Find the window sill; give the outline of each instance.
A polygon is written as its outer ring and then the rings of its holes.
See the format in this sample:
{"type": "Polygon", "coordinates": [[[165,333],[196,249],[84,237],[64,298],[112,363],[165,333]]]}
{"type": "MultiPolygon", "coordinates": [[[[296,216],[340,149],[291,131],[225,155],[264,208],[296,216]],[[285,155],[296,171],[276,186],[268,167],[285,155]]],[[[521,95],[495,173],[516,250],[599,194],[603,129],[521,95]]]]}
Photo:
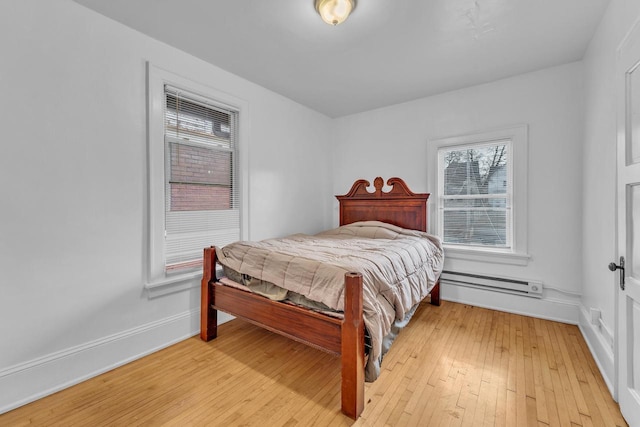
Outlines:
{"type": "Polygon", "coordinates": [[[202,271],[196,271],[156,280],[145,284],[145,289],[149,298],[153,298],[197,287],[202,276],[202,271]]]}
{"type": "Polygon", "coordinates": [[[529,254],[508,252],[495,251],[484,249],[477,249],[453,247],[445,245],[444,247],[445,253],[445,258],[459,259],[473,261],[504,264],[526,266],[531,258],[529,254]]]}

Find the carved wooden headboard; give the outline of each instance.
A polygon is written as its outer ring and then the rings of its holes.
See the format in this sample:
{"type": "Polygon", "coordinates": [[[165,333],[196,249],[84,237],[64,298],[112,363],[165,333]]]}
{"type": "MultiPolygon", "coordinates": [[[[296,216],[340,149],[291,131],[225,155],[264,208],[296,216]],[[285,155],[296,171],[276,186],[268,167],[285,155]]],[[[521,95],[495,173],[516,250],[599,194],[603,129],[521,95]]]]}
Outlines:
{"type": "Polygon", "coordinates": [[[371,193],[366,189],[371,185],[367,180],[361,179],[356,181],[346,195],[336,196],[340,204],[340,225],[344,225],[359,221],[375,220],[390,223],[404,228],[427,231],[427,201],[430,195],[429,193],[413,193],[402,179],[396,177],[388,179],[387,184],[393,188],[387,192],[381,191],[385,181],[380,177],[374,179],[375,191],[371,193]]]}

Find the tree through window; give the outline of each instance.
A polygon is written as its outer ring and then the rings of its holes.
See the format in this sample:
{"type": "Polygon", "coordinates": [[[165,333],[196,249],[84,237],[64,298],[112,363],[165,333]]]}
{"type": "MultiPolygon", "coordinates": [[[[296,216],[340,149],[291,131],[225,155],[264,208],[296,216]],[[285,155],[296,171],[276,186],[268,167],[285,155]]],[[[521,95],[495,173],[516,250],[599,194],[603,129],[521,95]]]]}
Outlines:
{"type": "Polygon", "coordinates": [[[439,150],[439,170],[442,187],[441,194],[442,226],[444,243],[469,246],[485,246],[499,248],[511,248],[511,205],[510,201],[512,192],[511,168],[511,141],[505,140],[484,144],[475,144],[466,146],[444,147],[439,150]]]}

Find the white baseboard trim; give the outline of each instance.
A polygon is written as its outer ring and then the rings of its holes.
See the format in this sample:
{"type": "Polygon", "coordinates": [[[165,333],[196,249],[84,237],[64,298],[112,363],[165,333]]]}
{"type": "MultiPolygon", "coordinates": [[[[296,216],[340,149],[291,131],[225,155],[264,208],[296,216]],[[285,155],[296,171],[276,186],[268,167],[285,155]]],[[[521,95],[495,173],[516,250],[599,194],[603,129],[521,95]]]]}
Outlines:
{"type": "MultiPolygon", "coordinates": [[[[127,330],[67,349],[53,353],[0,370],[0,409],[1,414],[101,374],[186,339],[199,333],[200,309],[196,308],[189,311],[127,330]]],[[[218,319],[219,324],[231,320],[231,316],[219,312],[218,319]]]]}
{"type": "Polygon", "coordinates": [[[517,314],[572,324],[578,324],[579,316],[579,299],[568,297],[564,299],[546,297],[536,298],[499,292],[477,288],[446,283],[441,286],[441,298],[445,300],[517,314]]]}
{"type": "Polygon", "coordinates": [[[593,325],[590,321],[591,316],[588,311],[584,306],[580,305],[580,317],[578,325],[583,336],[610,392],[616,401],[617,397],[614,385],[615,383],[615,366],[613,348],[613,337],[608,329],[604,328],[599,325],[593,325]]]}

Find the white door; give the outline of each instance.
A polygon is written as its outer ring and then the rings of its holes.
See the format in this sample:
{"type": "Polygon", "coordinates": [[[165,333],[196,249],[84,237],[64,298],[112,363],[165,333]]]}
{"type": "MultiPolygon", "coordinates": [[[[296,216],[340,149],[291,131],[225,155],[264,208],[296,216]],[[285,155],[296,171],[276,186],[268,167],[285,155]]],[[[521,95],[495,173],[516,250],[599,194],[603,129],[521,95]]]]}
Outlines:
{"type": "Polygon", "coordinates": [[[618,397],[622,413],[630,426],[640,426],[640,24],[635,26],[619,47],[618,56],[618,107],[617,184],[618,216],[617,220],[618,234],[618,256],[616,262],[611,264],[609,268],[624,267],[618,269],[617,305],[618,315],[617,321],[618,361],[618,397]]]}

